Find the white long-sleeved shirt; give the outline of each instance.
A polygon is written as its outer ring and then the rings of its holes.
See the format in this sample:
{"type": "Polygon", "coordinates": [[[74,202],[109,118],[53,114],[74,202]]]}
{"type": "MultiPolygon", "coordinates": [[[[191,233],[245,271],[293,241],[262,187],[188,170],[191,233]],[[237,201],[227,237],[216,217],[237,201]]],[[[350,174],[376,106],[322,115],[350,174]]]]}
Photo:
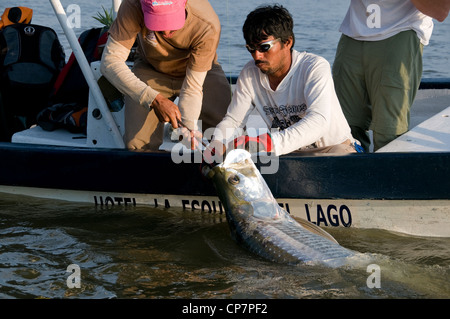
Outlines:
{"type": "Polygon", "coordinates": [[[342,143],[348,139],[353,142],[354,140],[350,132],[350,128],[344,116],[337,97],[335,91],[329,63],[323,58],[313,54],[292,50],[292,64],[289,72],[278,86],[275,91],[271,89],[267,75],[262,73],[252,60],[244,67],[239,76],[233,96],[226,115],[216,128],[214,132],[214,139],[225,142],[233,137],[234,130],[244,126],[250,114],[255,107],[271,131],[275,155],[282,155],[313,144],[317,147],[331,146],[342,143]],[[275,132],[273,128],[280,128],[275,132]]]}

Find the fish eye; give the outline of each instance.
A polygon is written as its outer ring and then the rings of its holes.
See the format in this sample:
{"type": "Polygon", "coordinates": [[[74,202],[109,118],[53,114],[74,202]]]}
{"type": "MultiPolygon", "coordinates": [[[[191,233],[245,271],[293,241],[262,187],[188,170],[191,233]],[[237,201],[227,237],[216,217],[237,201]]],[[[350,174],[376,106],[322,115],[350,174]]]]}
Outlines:
{"type": "Polygon", "coordinates": [[[233,185],[235,185],[239,183],[240,181],[240,179],[238,175],[234,174],[232,175],[228,178],[228,182],[233,185]]]}

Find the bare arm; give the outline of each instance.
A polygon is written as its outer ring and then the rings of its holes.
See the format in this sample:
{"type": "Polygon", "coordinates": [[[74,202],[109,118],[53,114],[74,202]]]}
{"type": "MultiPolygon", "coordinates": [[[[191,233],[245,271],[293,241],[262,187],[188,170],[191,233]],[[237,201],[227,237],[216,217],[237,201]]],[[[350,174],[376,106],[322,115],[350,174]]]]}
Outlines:
{"type": "Polygon", "coordinates": [[[450,9],[450,0],[411,0],[415,7],[424,14],[429,16],[439,21],[439,22],[443,22],[447,17],[449,13],[450,9]]]}

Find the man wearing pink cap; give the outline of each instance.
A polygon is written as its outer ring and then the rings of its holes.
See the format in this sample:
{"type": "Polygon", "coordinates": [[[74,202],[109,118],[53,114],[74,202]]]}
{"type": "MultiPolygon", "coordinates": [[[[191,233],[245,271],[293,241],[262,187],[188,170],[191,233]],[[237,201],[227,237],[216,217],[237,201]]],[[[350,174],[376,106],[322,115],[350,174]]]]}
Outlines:
{"type": "Polygon", "coordinates": [[[109,37],[103,54],[101,69],[103,74],[125,97],[125,144],[130,149],[140,149],[157,150],[162,142],[164,122],[170,122],[175,129],[181,121],[192,130],[205,130],[218,124],[225,114],[231,98],[231,89],[224,73],[217,61],[216,51],[220,37],[220,22],[208,0],[123,0],[116,19],[109,30],[109,37]],[[125,63],[136,40],[138,45],[137,55],[132,71],[125,63]],[[179,96],[178,106],[172,102],[179,96]],[[202,127],[197,125],[200,118],[202,127]]]}

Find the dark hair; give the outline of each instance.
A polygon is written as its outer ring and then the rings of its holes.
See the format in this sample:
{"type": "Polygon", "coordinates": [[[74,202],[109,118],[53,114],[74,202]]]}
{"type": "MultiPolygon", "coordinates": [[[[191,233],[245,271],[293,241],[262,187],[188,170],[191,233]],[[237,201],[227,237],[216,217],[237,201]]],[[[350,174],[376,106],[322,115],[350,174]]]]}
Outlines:
{"type": "Polygon", "coordinates": [[[286,8],[280,5],[275,5],[262,6],[257,8],[248,14],[242,29],[245,41],[250,45],[259,43],[272,35],[275,38],[280,38],[282,43],[285,43],[291,36],[293,43],[291,49],[293,48],[295,41],[295,37],[293,31],[293,20],[291,15],[286,8]]]}

